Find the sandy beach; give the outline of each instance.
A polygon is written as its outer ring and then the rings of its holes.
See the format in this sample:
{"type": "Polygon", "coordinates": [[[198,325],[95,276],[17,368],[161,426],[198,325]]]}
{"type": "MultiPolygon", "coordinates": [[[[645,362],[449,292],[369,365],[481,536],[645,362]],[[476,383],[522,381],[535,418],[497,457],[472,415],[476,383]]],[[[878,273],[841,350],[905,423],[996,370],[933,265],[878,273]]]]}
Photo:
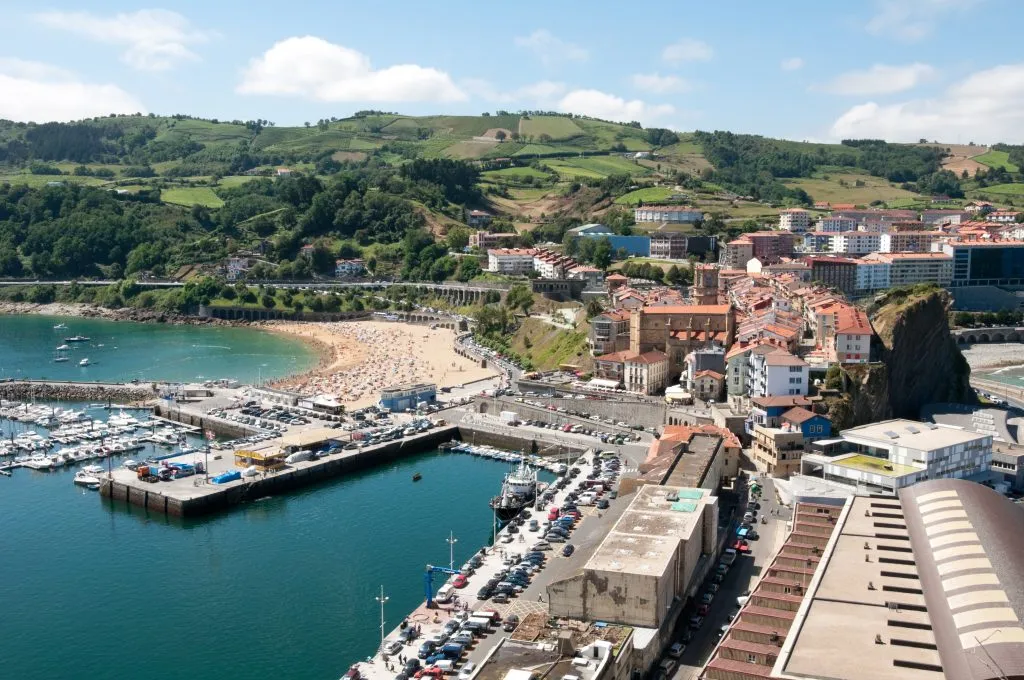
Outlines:
{"type": "Polygon", "coordinates": [[[260,325],[267,330],[300,338],[316,347],[321,353],[321,365],[309,372],[277,381],[272,386],[308,395],[332,394],[350,409],[377,403],[382,388],[395,384],[413,382],[433,382],[440,386],[454,386],[496,375],[495,370],[481,368],[478,363],[457,354],[454,349],[455,332],[448,329],[431,329],[425,326],[389,322],[362,321],[322,323],[273,322],[260,325]]]}

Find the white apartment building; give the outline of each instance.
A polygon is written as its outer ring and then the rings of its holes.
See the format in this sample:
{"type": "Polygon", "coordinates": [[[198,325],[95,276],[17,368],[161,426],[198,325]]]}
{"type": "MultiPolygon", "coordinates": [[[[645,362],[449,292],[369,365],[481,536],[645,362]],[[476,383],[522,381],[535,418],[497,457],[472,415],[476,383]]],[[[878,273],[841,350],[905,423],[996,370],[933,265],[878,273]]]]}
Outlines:
{"type": "Polygon", "coordinates": [[[883,290],[890,287],[891,264],[886,261],[862,261],[857,264],[856,275],[855,290],[860,291],[866,291],[883,290]]]}
{"type": "Polygon", "coordinates": [[[973,432],[955,427],[900,419],[894,419],[842,430],[840,434],[842,454],[834,456],[807,454],[801,461],[805,465],[821,466],[825,479],[889,494],[923,480],[967,477],[990,470],[992,456],[992,436],[973,432]]]}
{"type": "Polygon", "coordinates": [[[834,242],[834,252],[850,254],[864,254],[879,251],[880,243],[883,235],[879,233],[852,231],[845,231],[836,234],[834,242]]]}
{"type": "Polygon", "coordinates": [[[854,218],[839,216],[826,216],[818,219],[816,226],[816,231],[823,232],[844,232],[857,230],[857,222],[854,218]]]}
{"type": "Polygon", "coordinates": [[[934,283],[941,286],[948,286],[952,280],[953,274],[953,257],[943,252],[895,252],[893,253],[873,253],[864,257],[864,262],[881,262],[889,264],[889,287],[912,285],[920,283],[934,283]]]}
{"type": "Polygon", "coordinates": [[[782,349],[774,352],[764,353],[752,352],[749,357],[747,385],[750,397],[782,396],[786,395],[807,396],[809,381],[809,367],[806,362],[782,349]]]}
{"type": "Polygon", "coordinates": [[[803,209],[795,208],[781,211],[779,215],[779,229],[797,233],[806,232],[810,227],[810,213],[803,209]]]}
{"type": "Polygon", "coordinates": [[[874,331],[866,314],[855,307],[850,306],[837,312],[835,321],[833,355],[829,358],[843,364],[856,363],[867,363],[870,358],[870,343],[874,331]]]}
{"type": "Polygon", "coordinates": [[[488,253],[488,271],[498,273],[514,275],[519,274],[526,274],[534,269],[534,249],[490,249],[488,253]]]}
{"type": "Polygon", "coordinates": [[[634,209],[634,218],[636,223],[693,223],[704,219],[703,212],[691,206],[641,206],[634,209]]]}

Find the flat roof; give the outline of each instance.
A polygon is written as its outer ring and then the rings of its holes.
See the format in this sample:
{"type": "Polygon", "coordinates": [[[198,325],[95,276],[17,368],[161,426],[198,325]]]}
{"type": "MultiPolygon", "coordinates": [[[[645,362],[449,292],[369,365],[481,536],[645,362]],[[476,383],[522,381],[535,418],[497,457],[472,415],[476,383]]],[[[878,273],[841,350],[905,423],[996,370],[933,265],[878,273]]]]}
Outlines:
{"type": "Polygon", "coordinates": [[[831,464],[837,466],[889,477],[899,477],[920,471],[921,468],[895,463],[887,459],[863,454],[853,454],[846,456],[840,456],[832,459],[831,464]]]}
{"type": "Polygon", "coordinates": [[[892,419],[843,430],[841,434],[847,440],[853,438],[865,440],[874,440],[884,446],[894,446],[907,447],[922,450],[932,450],[977,441],[991,435],[985,435],[939,424],[932,424],[904,419],[892,419]],[[890,433],[897,435],[893,438],[890,433]]]}
{"type": "Polygon", "coordinates": [[[681,542],[691,540],[697,527],[703,523],[703,512],[706,505],[717,503],[717,499],[708,490],[647,484],[640,487],[630,504],[586,564],[585,569],[589,571],[609,571],[661,577],[681,542]],[[679,500],[667,501],[668,495],[674,492],[679,500]]]}
{"type": "Polygon", "coordinates": [[[292,433],[284,434],[279,438],[282,446],[302,447],[320,443],[333,439],[340,439],[342,432],[338,430],[329,428],[316,428],[292,433]]]}
{"type": "Polygon", "coordinates": [[[573,666],[573,657],[562,655],[555,645],[523,642],[506,638],[501,640],[480,666],[475,676],[476,680],[501,680],[518,677],[523,671],[540,674],[552,678],[560,678],[566,675],[578,676],[582,680],[594,680],[601,663],[599,659],[591,659],[587,667],[573,666]]]}

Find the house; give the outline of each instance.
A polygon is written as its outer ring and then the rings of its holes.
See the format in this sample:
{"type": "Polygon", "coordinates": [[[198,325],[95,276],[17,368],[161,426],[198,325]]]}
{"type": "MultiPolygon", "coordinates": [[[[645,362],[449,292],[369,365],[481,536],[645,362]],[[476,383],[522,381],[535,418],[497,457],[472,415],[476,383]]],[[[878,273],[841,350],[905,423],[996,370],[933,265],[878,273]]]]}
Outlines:
{"type": "Polygon", "coordinates": [[[710,370],[703,370],[696,373],[693,380],[693,396],[703,401],[721,401],[725,382],[725,377],[722,373],[710,370]]]}
{"type": "Polygon", "coordinates": [[[289,168],[281,167],[276,169],[275,173],[277,177],[288,177],[292,175],[293,171],[289,168]]]}
{"type": "Polygon", "coordinates": [[[940,194],[932,196],[930,201],[932,205],[943,205],[952,203],[954,201],[948,195],[940,194]]]}
{"type": "Polygon", "coordinates": [[[252,259],[244,257],[231,257],[227,259],[225,266],[226,278],[230,281],[235,281],[243,277],[246,272],[252,267],[252,259]]]}
{"type": "Polygon", "coordinates": [[[775,348],[775,351],[764,353],[752,351],[749,362],[748,386],[750,395],[759,397],[780,395],[803,396],[807,394],[809,383],[809,365],[801,359],[780,348],[775,348]]]}
{"type": "Polygon", "coordinates": [[[791,426],[786,422],[779,427],[770,427],[758,424],[754,429],[751,456],[756,466],[775,478],[788,478],[791,474],[800,470],[802,456],[806,453],[804,439],[800,430],[791,426]]]}
{"type": "Polygon", "coordinates": [[[361,259],[340,259],[336,261],[335,276],[340,278],[347,277],[354,277],[362,275],[365,271],[365,262],[361,259]]]}
{"type": "Polygon", "coordinates": [[[836,316],[832,348],[830,359],[844,364],[855,363],[867,363],[870,358],[870,347],[873,330],[867,315],[860,309],[850,306],[841,307],[836,313],[836,316]]]}
{"type": "Polygon", "coordinates": [[[466,222],[468,226],[476,228],[485,227],[492,221],[492,214],[482,210],[471,210],[467,215],[466,222]]]}
{"type": "Polygon", "coordinates": [[[1019,221],[1018,219],[1022,213],[1015,211],[994,211],[989,213],[985,216],[985,220],[989,222],[1010,223],[1014,223],[1019,221]]]}
{"type": "Polygon", "coordinates": [[[668,382],[669,364],[668,356],[656,349],[643,353],[637,353],[627,350],[621,351],[594,357],[594,377],[599,380],[613,382],[631,392],[650,395],[664,390],[668,382]]]}
{"type": "Polygon", "coordinates": [[[796,395],[791,396],[783,395],[765,397],[752,397],[750,415],[744,430],[753,435],[754,427],[758,425],[769,427],[779,427],[783,414],[795,407],[808,407],[812,405],[811,401],[803,396],[796,395]]]}
{"type": "Polygon", "coordinates": [[[628,282],[628,279],[625,275],[617,274],[612,274],[605,277],[605,281],[608,292],[610,293],[621,287],[625,286],[628,282]]]}
{"type": "Polygon", "coordinates": [[[308,244],[302,246],[299,250],[299,255],[302,257],[311,258],[315,249],[315,248],[312,244],[308,244]]]}
{"type": "Polygon", "coordinates": [[[993,204],[985,201],[970,201],[964,207],[964,211],[976,215],[984,215],[995,210],[997,208],[993,204]]]}
{"type": "Polygon", "coordinates": [[[780,420],[782,424],[788,424],[802,432],[805,444],[831,437],[832,425],[831,421],[827,416],[815,413],[803,407],[794,407],[783,413],[780,420]]]}

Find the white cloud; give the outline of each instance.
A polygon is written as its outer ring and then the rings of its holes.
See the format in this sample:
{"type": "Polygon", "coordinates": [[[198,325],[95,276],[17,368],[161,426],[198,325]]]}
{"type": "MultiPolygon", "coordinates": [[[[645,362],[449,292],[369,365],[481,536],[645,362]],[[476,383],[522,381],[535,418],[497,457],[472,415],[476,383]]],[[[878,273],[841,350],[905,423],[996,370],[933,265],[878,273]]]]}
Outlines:
{"type": "Polygon", "coordinates": [[[74,120],[113,113],[127,113],[144,112],[145,108],[138,100],[115,85],[86,83],[76,79],[73,73],[47,64],[11,58],[0,58],[0,119],[41,122],[74,120]]]}
{"type": "Polygon", "coordinates": [[[688,38],[684,38],[679,41],[665,47],[662,53],[663,60],[672,63],[676,63],[698,61],[709,61],[713,56],[713,49],[708,44],[696,39],[688,38]]]}
{"type": "Polygon", "coordinates": [[[687,81],[679,76],[671,75],[662,75],[658,73],[650,74],[634,74],[631,79],[633,84],[637,89],[648,92],[659,94],[678,92],[686,92],[692,90],[692,85],[687,81]]]}
{"type": "Polygon", "coordinates": [[[890,94],[909,90],[924,82],[933,78],[936,74],[935,69],[929,65],[921,63],[915,63],[903,66],[893,66],[877,64],[866,70],[848,72],[840,75],[820,89],[832,93],[844,95],[859,95],[890,94]]]}
{"type": "Polygon", "coordinates": [[[492,85],[489,81],[478,79],[467,79],[460,82],[461,87],[474,96],[489,102],[503,104],[521,104],[542,107],[552,105],[567,89],[564,83],[544,80],[533,83],[508,91],[500,90],[492,85]]]}
{"type": "Polygon", "coordinates": [[[801,69],[805,63],[803,59],[799,57],[793,57],[782,60],[780,64],[780,68],[785,71],[793,71],[801,69]]]}
{"type": "Polygon", "coordinates": [[[852,107],[836,120],[831,129],[833,138],[881,138],[893,141],[917,141],[920,137],[949,142],[966,141],[1024,143],[1024,63],[998,66],[974,73],[964,80],[950,87],[940,97],[928,99],[913,99],[885,106],[869,102],[852,107]]]}
{"type": "Polygon", "coordinates": [[[974,5],[979,0],[876,0],[877,11],[868,22],[865,27],[868,32],[876,36],[891,37],[911,42],[920,40],[931,34],[940,18],[956,10],[961,11],[974,5]]]}
{"type": "Polygon", "coordinates": [[[664,104],[652,105],[640,100],[626,100],[614,95],[591,89],[582,89],[569,92],[559,101],[557,108],[561,111],[587,115],[598,118],[622,122],[637,121],[646,124],[675,113],[676,109],[672,105],[664,104]]]}
{"type": "Polygon", "coordinates": [[[195,28],[187,18],[175,12],[161,9],[147,9],[103,18],[87,12],[49,11],[33,15],[37,21],[49,27],[74,33],[99,42],[127,47],[121,59],[131,67],[141,70],[157,71],[170,69],[184,61],[194,61],[200,58],[190,49],[191,45],[204,43],[215,37],[216,33],[195,28]]]}
{"type": "Polygon", "coordinates": [[[588,61],[589,53],[587,49],[572,43],[564,41],[545,29],[538,29],[527,36],[516,36],[514,40],[515,46],[531,51],[543,64],[552,65],[570,61],[581,62],[588,61]]]}
{"type": "Polygon", "coordinates": [[[467,96],[451,79],[446,72],[413,64],[395,65],[375,71],[368,57],[357,51],[313,36],[287,38],[275,44],[262,55],[251,60],[236,91],[241,94],[294,95],[317,101],[336,102],[450,102],[467,100],[467,96]]]}

